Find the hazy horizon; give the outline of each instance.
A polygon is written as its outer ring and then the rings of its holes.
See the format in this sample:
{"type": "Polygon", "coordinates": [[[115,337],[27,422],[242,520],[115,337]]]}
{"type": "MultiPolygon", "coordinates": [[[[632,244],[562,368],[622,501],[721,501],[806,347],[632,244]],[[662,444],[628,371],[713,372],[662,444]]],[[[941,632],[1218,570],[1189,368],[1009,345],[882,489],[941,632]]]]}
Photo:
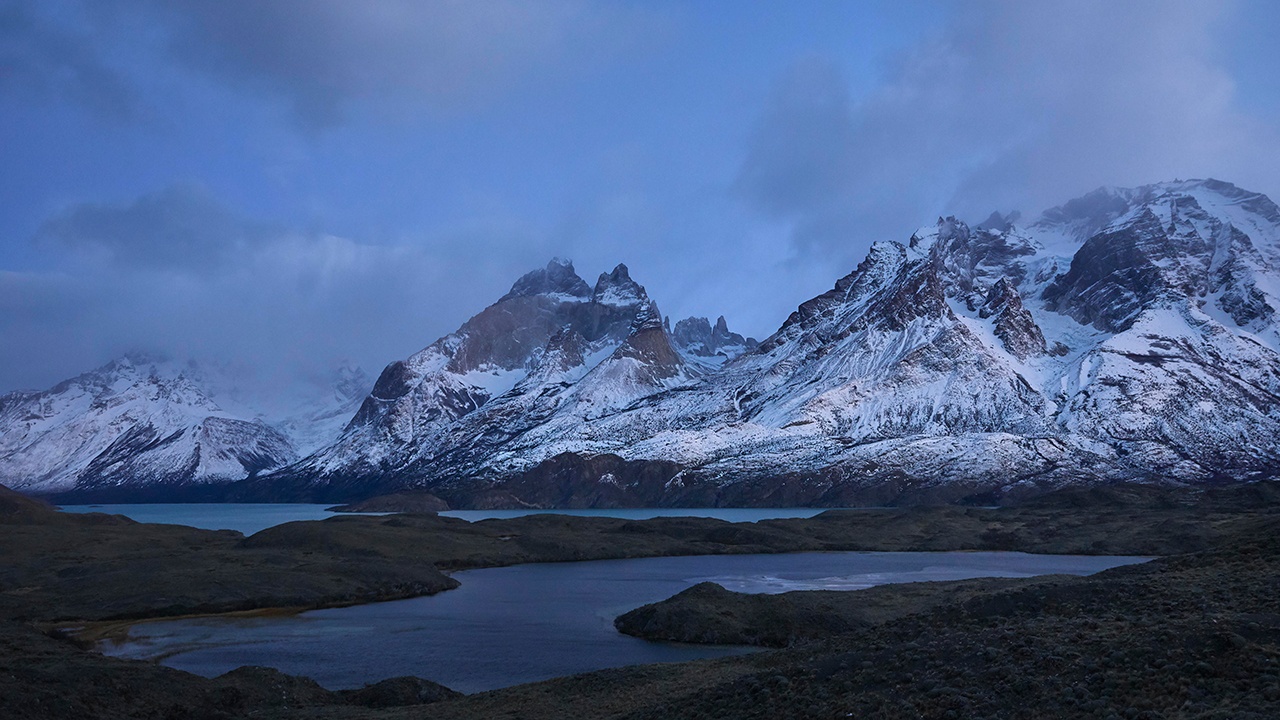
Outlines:
{"type": "Polygon", "coordinates": [[[0,155],[5,167],[0,219],[0,390],[41,389],[133,350],[252,363],[275,373],[316,373],[347,358],[371,373],[428,345],[501,296],[519,276],[557,256],[570,258],[587,283],[623,262],[670,318],[725,315],[733,331],[764,338],[801,302],[825,290],[857,264],[873,240],[897,240],[946,213],[977,223],[993,211],[1033,214],[1103,185],[1134,186],[1178,178],[1213,177],[1280,198],[1280,112],[1279,6],[1262,0],[1045,4],[1020,2],[698,3],[312,1],[256,2],[13,0],[0,4],[0,155]]]}

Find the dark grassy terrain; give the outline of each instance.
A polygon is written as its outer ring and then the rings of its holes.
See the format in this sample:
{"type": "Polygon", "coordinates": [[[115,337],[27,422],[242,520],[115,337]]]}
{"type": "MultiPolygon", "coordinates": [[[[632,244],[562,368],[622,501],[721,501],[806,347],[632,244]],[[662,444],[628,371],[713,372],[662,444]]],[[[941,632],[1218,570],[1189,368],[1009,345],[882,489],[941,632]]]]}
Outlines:
{"type": "Polygon", "coordinates": [[[625,717],[836,717],[980,717],[1275,718],[1280,712],[1280,552],[1274,530],[1270,536],[1233,548],[1158,560],[1146,565],[1118,568],[1084,579],[1060,578],[976,594],[960,602],[940,604],[929,611],[795,645],[777,654],[778,667],[705,688],[695,695],[640,708],[625,717]]]}
{"type": "Polygon", "coordinates": [[[1023,588],[1057,581],[1059,576],[1041,576],[1033,578],[987,578],[970,580],[883,585],[859,591],[796,591],[779,594],[749,594],[733,592],[711,582],[702,582],[666,600],[637,608],[615,619],[615,627],[621,632],[646,639],[690,643],[752,645],[766,647],[784,647],[805,640],[820,639],[861,629],[981,597],[987,597],[1009,588],[1023,588]]]}
{"type": "MultiPolygon", "coordinates": [[[[1194,494],[1128,489],[1066,493],[1017,508],[988,509],[951,507],[829,512],[812,519],[738,524],[694,517],[642,521],[544,516],[474,523],[428,515],[341,518],[283,525],[252,536],[132,522],[112,515],[65,515],[0,488],[0,717],[563,717],[836,716],[848,712],[867,717],[1037,717],[1064,709],[1088,716],[1098,701],[1107,712],[1144,711],[1170,713],[1169,697],[1227,718],[1256,711],[1276,685],[1277,584],[1275,488],[1261,485],[1194,494]],[[240,671],[212,681],[151,664],[104,658],[55,635],[53,628],[184,614],[336,605],[438,592],[455,584],[439,571],[532,562],[674,555],[831,550],[961,550],[966,549],[1108,554],[1189,555],[1082,579],[980,582],[943,588],[908,586],[808,600],[771,620],[786,630],[769,641],[791,646],[775,652],[693,664],[612,670],[419,706],[448,694],[424,682],[403,678],[357,697],[268,671],[240,671]]],[[[748,600],[721,598],[745,618],[761,611],[748,600]]],[[[695,612],[679,632],[695,633],[706,626],[695,612]]]]}
{"type": "MultiPolygon", "coordinates": [[[[910,586],[876,588],[878,612],[864,625],[794,640],[787,648],[765,653],[691,663],[610,670],[479,694],[424,708],[404,708],[373,713],[355,708],[330,708],[321,713],[275,712],[274,717],[474,719],[580,717],[657,720],[664,718],[1106,718],[1276,718],[1280,711],[1280,525],[1266,536],[1231,548],[1190,554],[1115,569],[1084,578],[1057,577],[961,586],[951,583],[946,602],[910,586]],[[891,603],[900,590],[910,611],[902,614],[891,603]]],[[[868,595],[866,590],[847,593],[849,608],[868,595]]]]}

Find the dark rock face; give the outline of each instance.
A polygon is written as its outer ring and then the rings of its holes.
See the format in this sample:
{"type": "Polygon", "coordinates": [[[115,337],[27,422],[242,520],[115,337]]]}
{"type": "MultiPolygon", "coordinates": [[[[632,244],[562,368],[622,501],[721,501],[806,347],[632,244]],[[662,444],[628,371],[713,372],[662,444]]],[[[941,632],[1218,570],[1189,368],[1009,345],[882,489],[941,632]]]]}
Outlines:
{"type": "Polygon", "coordinates": [[[1079,198],[1074,199],[1061,206],[1046,211],[1042,217],[1042,223],[1070,228],[1077,237],[1084,238],[1092,236],[1129,211],[1134,200],[1135,193],[1129,190],[1109,188],[1101,188],[1079,198]]]}
{"type": "Polygon", "coordinates": [[[1021,217],[1021,213],[1014,211],[1006,215],[1002,214],[995,210],[988,218],[978,225],[974,226],[974,230],[981,230],[990,231],[996,233],[1006,233],[1012,229],[1014,225],[1021,217]]]}
{"type": "Polygon", "coordinates": [[[671,333],[673,343],[685,353],[702,357],[713,357],[717,355],[733,357],[756,348],[760,342],[729,331],[725,317],[719,316],[714,326],[705,317],[691,317],[678,321],[671,333]]]}
{"type": "Polygon", "coordinates": [[[648,297],[643,288],[630,277],[628,267],[624,264],[619,264],[609,273],[601,273],[591,294],[591,299],[596,303],[632,305],[648,297]]]}
{"type": "Polygon", "coordinates": [[[1026,267],[1020,261],[1035,254],[1035,248],[1023,238],[1010,232],[1012,225],[1002,218],[996,227],[982,226],[972,229],[952,216],[938,220],[937,239],[931,251],[937,265],[941,268],[942,280],[951,293],[963,296],[981,287],[991,285],[1006,276],[1015,287],[1023,281],[1026,267]]]}
{"type": "Polygon", "coordinates": [[[1239,327],[1266,327],[1274,322],[1276,310],[1267,300],[1265,293],[1261,291],[1251,277],[1250,266],[1264,262],[1248,235],[1233,226],[1228,226],[1222,231],[1226,234],[1221,261],[1211,272],[1209,293],[1221,293],[1218,302],[1223,311],[1227,313],[1239,327]]]}
{"type": "MultiPolygon", "coordinates": [[[[1160,305],[1179,305],[1214,293],[1221,294],[1217,304],[1241,326],[1267,325],[1275,311],[1252,278],[1256,271],[1269,269],[1272,264],[1230,217],[1222,218],[1207,211],[1193,195],[1171,192],[1161,195],[1149,190],[1142,198],[1148,203],[1126,220],[1113,225],[1087,239],[1072,260],[1069,271],[1052,282],[1043,293],[1047,308],[1109,332],[1121,332],[1129,328],[1141,312],[1160,305]]],[[[1251,196],[1231,186],[1206,180],[1204,187],[1228,188],[1226,198],[1241,202],[1251,196]]],[[[1253,203],[1262,214],[1252,222],[1264,221],[1274,205],[1264,198],[1253,203]]]]}
{"type": "Polygon", "coordinates": [[[544,294],[562,294],[583,298],[589,297],[591,293],[590,287],[576,273],[571,262],[557,258],[550,261],[545,268],[533,271],[523,276],[515,282],[511,290],[499,301],[519,297],[525,297],[544,294]]]}
{"type": "Polygon", "coordinates": [[[1029,311],[1025,308],[1015,286],[1006,278],[1002,278],[988,292],[986,301],[978,311],[979,317],[983,319],[994,317],[995,323],[994,332],[1011,354],[1024,360],[1032,356],[1047,353],[1045,340],[1042,332],[1029,311]]]}
{"type": "Polygon", "coordinates": [[[683,359],[673,346],[671,337],[660,321],[661,315],[652,303],[648,311],[637,317],[636,325],[630,335],[615,351],[611,359],[629,358],[638,362],[644,370],[643,381],[652,382],[671,377],[679,373],[685,363],[683,359]]]}
{"type": "MultiPolygon", "coordinates": [[[[1174,289],[1156,263],[1161,260],[1171,259],[1176,250],[1157,217],[1147,211],[1123,229],[1098,234],[1087,240],[1072,260],[1070,270],[1047,288],[1044,293],[1048,309],[1069,315],[1083,324],[1089,324],[1109,332],[1120,332],[1128,329],[1139,312],[1174,289]]],[[[1180,288],[1185,293],[1192,288],[1180,288]]]]}
{"type": "Polygon", "coordinates": [[[382,401],[394,400],[404,396],[412,389],[413,375],[407,364],[402,361],[395,361],[387,366],[383,371],[376,382],[370,394],[371,398],[382,401]]]}
{"type": "Polygon", "coordinates": [[[589,456],[563,452],[516,476],[494,482],[467,482],[439,493],[460,507],[477,507],[612,508],[649,506],[660,504],[667,495],[667,485],[682,470],[678,464],[664,461],[629,461],[612,454],[589,456]]]}
{"type": "MultiPolygon", "coordinates": [[[[941,273],[941,264],[934,255],[909,259],[907,248],[891,243],[877,243],[857,269],[837,282],[833,289],[800,305],[774,335],[761,342],[758,352],[767,353],[804,336],[811,336],[814,342],[829,344],[864,330],[900,331],[915,319],[950,315],[941,273]]],[[[914,236],[912,245],[919,246],[922,241],[914,236]]]]}

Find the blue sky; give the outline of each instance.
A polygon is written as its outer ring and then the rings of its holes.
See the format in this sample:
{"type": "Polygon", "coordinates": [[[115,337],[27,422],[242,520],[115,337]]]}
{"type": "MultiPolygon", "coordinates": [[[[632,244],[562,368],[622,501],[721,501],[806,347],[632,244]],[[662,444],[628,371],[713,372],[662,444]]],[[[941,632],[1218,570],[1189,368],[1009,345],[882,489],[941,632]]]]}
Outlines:
{"type": "Polygon", "coordinates": [[[734,328],[763,338],[800,302],[824,290],[855,265],[873,240],[904,238],[942,213],[978,220],[994,209],[1033,212],[1100,186],[1210,175],[1279,195],[1280,4],[1268,2],[726,2],[517,2],[95,0],[0,0],[0,364],[0,390],[45,386],[133,349],[250,360],[288,373],[351,358],[372,371],[427,344],[505,292],[515,277],[557,255],[571,257],[587,281],[622,261],[672,318],[725,313],[734,328]]]}

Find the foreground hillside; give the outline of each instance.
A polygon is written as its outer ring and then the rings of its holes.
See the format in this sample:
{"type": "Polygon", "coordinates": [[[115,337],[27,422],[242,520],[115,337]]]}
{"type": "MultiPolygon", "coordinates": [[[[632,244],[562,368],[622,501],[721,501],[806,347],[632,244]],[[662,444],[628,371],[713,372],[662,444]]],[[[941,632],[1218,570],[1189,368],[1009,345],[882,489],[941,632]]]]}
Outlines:
{"type": "Polygon", "coordinates": [[[65,515],[0,487],[0,715],[13,718],[484,717],[833,717],[948,717],[1267,717],[1276,699],[1276,663],[1280,661],[1280,527],[1274,487],[1264,484],[1199,493],[1171,493],[1142,488],[1059,494],[1023,508],[985,509],[934,508],[828,513],[815,518],[740,524],[691,517],[642,521],[544,516],[472,524],[433,516],[354,517],[283,525],[246,538],[236,533],[134,523],[114,515],[65,515]],[[966,548],[1174,555],[1168,558],[1086,577],[914,584],[847,594],[848,600],[810,603],[783,650],[708,662],[614,669],[461,698],[423,678],[400,678],[353,693],[332,693],[310,681],[263,669],[241,669],[212,680],[142,662],[104,658],[75,640],[119,631],[140,619],[195,613],[328,606],[438,592],[456,585],[441,569],[597,558],[832,549],[939,550],[966,548]],[[850,622],[841,607],[875,608],[850,622]]]}

